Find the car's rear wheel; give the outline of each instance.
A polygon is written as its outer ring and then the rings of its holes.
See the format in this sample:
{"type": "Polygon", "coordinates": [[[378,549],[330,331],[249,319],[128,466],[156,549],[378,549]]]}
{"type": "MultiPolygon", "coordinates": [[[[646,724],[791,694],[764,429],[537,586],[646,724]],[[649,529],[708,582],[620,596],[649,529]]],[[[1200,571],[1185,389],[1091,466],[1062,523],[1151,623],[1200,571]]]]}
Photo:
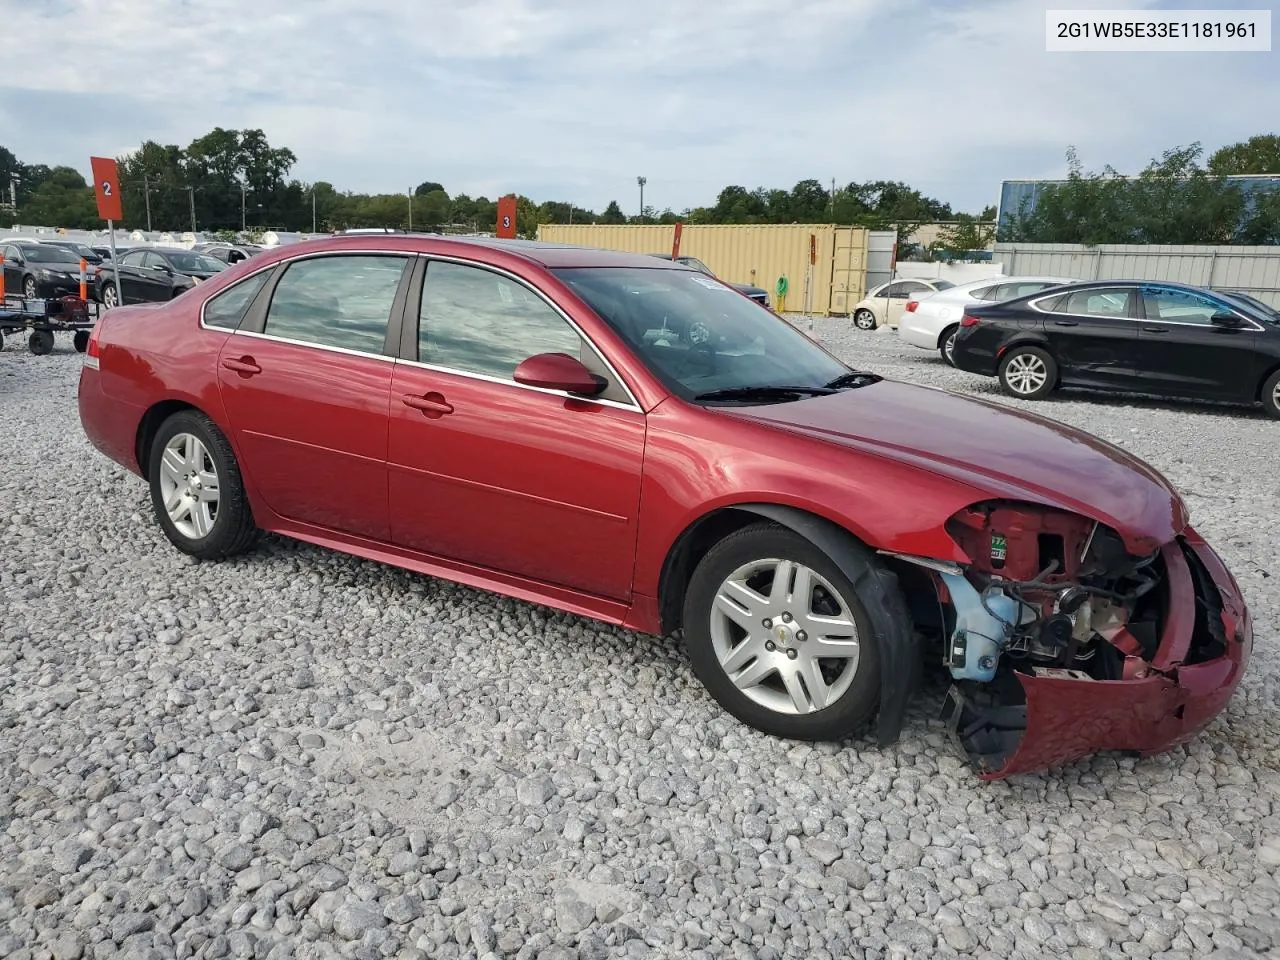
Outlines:
{"type": "Polygon", "coordinates": [[[1271,417],[1280,418],[1280,370],[1278,370],[1268,378],[1263,387],[1262,399],[1264,409],[1271,417]]]}
{"type": "Polygon", "coordinates": [[[90,336],[90,332],[86,330],[79,330],[74,333],[73,340],[74,347],[77,352],[82,353],[86,351],[90,336]]]}
{"type": "Polygon", "coordinates": [[[234,454],[227,439],[209,418],[195,410],[183,410],[169,417],[160,427],[150,449],[148,473],[153,505],[159,523],[170,541],[184,553],[205,560],[221,559],[242,552],[252,545],[257,533],[234,454]]]}
{"type": "Polygon", "coordinates": [[[118,299],[116,286],[112,283],[108,282],[103,285],[102,296],[102,301],[105,308],[110,309],[118,305],[118,299]]]}
{"type": "Polygon", "coordinates": [[[23,295],[25,299],[36,299],[37,295],[37,284],[33,277],[28,276],[24,279],[23,288],[23,295]]]}
{"type": "Polygon", "coordinates": [[[712,548],[697,566],[686,593],[683,616],[685,642],[694,672],[721,706],[744,723],[773,736],[809,740],[834,740],[853,733],[874,714],[879,699],[879,655],[868,606],[879,602],[870,594],[864,595],[819,548],[787,528],[767,523],[753,525],[730,535],[712,548]]]}
{"type": "Polygon", "coordinates": [[[947,364],[954,367],[954,348],[959,329],[959,325],[953,324],[944,330],[940,336],[939,341],[939,351],[942,358],[947,364]]]}
{"type": "Polygon", "coordinates": [[[1002,359],[999,369],[999,377],[1002,387],[1009,395],[1022,399],[1041,399],[1049,395],[1057,384],[1058,372],[1056,363],[1049,353],[1037,347],[1024,346],[1012,349],[1002,359]]]}
{"type": "Polygon", "coordinates": [[[875,329],[877,325],[875,314],[871,311],[866,309],[862,309],[855,312],[854,319],[854,324],[857,329],[866,331],[875,329]]]}

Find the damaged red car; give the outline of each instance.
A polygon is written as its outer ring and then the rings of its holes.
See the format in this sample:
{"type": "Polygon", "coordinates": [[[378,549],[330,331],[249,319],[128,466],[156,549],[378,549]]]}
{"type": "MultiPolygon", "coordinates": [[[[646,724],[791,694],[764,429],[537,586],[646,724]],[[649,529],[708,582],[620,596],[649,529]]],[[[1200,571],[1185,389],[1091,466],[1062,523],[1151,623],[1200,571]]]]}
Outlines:
{"type": "Polygon", "coordinates": [[[956,743],[984,779],[1056,766],[1101,750],[1162,752],[1196,735],[1228,703],[1249,661],[1253,629],[1238,584],[1191,525],[1184,502],[1159,473],[1119,448],[1041,417],[852,369],[782,319],[712,277],[654,257],[514,241],[388,234],[292,244],[236,265],[168,304],[115,307],[95,326],[78,389],[81,421],[94,446],[147,481],[159,526],[178,550],[210,562],[248,550],[262,530],[656,634],[680,634],[696,674],[726,711],[757,729],[789,739],[842,739],[871,725],[880,744],[896,741],[927,662],[953,678],[942,708],[956,743]]]}

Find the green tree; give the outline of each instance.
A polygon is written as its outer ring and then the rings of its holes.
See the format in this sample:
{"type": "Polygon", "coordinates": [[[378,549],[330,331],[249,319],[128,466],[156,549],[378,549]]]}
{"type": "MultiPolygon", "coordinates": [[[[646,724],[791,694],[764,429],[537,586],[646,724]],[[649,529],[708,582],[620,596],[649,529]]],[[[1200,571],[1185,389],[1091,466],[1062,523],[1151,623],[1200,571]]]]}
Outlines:
{"type": "Polygon", "coordinates": [[[1217,176],[1236,175],[1251,175],[1280,174],[1280,136],[1273,134],[1251,136],[1247,141],[1221,147],[1211,155],[1207,164],[1209,172],[1217,176]]]}
{"type": "Polygon", "coordinates": [[[621,209],[617,201],[613,199],[606,207],[604,211],[599,218],[600,222],[606,224],[620,224],[626,222],[626,218],[621,209]]]}
{"type": "Polygon", "coordinates": [[[426,181],[419,184],[414,190],[414,196],[424,196],[436,191],[444,191],[444,186],[439,183],[431,181],[426,181]]]}
{"type": "Polygon", "coordinates": [[[21,222],[73,229],[92,229],[99,226],[93,190],[87,184],[82,174],[72,168],[59,166],[53,168],[47,177],[19,208],[21,222]]]}

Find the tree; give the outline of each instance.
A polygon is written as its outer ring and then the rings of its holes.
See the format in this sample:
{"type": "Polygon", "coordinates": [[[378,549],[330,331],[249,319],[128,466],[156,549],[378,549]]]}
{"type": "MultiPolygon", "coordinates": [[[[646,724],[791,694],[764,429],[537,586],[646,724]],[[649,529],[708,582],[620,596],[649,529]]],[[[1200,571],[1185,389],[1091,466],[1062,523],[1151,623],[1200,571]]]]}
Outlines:
{"type": "Polygon", "coordinates": [[[93,190],[87,184],[82,174],[72,168],[60,166],[52,168],[47,177],[20,208],[21,221],[71,229],[91,229],[99,226],[93,190]]]}
{"type": "Polygon", "coordinates": [[[1220,148],[1211,155],[1207,163],[1209,172],[1217,176],[1259,174],[1280,174],[1280,136],[1272,134],[1254,136],[1245,141],[1220,148]]]}
{"type": "Polygon", "coordinates": [[[994,239],[995,229],[991,224],[965,214],[959,214],[953,223],[948,224],[940,229],[938,241],[931,245],[930,254],[942,253],[948,260],[961,257],[968,251],[986,249],[994,239]]]}
{"type": "Polygon", "coordinates": [[[608,224],[618,224],[625,223],[626,219],[617,201],[613,199],[607,206],[599,219],[601,223],[608,224]]]}
{"type": "Polygon", "coordinates": [[[451,204],[449,196],[443,189],[436,189],[418,197],[415,190],[415,222],[434,227],[438,227],[450,222],[451,214],[451,204]]]}
{"type": "Polygon", "coordinates": [[[424,196],[436,191],[444,191],[443,185],[439,183],[431,181],[424,181],[417,186],[414,190],[414,196],[424,196]]]}

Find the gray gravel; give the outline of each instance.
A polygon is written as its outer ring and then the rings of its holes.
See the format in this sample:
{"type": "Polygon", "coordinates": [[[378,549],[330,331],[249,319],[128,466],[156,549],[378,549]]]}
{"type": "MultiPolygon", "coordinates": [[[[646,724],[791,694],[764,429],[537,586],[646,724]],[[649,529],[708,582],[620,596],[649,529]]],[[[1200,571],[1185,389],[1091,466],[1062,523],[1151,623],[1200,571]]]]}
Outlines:
{"type": "MultiPolygon", "coordinates": [[[[55,355],[36,359],[12,343],[0,355],[0,955],[16,958],[637,957],[815,958],[874,957],[1250,957],[1280,952],[1280,660],[1275,652],[1280,606],[1280,488],[1275,477],[1280,426],[1252,413],[1185,405],[1064,397],[1033,408],[1123,444],[1166,472],[1187,494],[1195,520],[1239,577],[1259,623],[1252,670],[1225,715],[1189,746],[1147,761],[1102,755],[1063,770],[984,786],[966,771],[934,719],[941,688],[918,703],[896,747],[795,745],[757,735],[721,714],[668,643],[283,540],[269,539],[253,555],[220,565],[193,565],[170,548],[152,519],[144,485],[97,454],[81,436],[74,397],[80,359],[61,338],[55,355]]],[[[849,359],[888,375],[995,397],[995,383],[954,371],[889,334],[855,334],[844,321],[817,320],[815,330],[849,359]]]]}

